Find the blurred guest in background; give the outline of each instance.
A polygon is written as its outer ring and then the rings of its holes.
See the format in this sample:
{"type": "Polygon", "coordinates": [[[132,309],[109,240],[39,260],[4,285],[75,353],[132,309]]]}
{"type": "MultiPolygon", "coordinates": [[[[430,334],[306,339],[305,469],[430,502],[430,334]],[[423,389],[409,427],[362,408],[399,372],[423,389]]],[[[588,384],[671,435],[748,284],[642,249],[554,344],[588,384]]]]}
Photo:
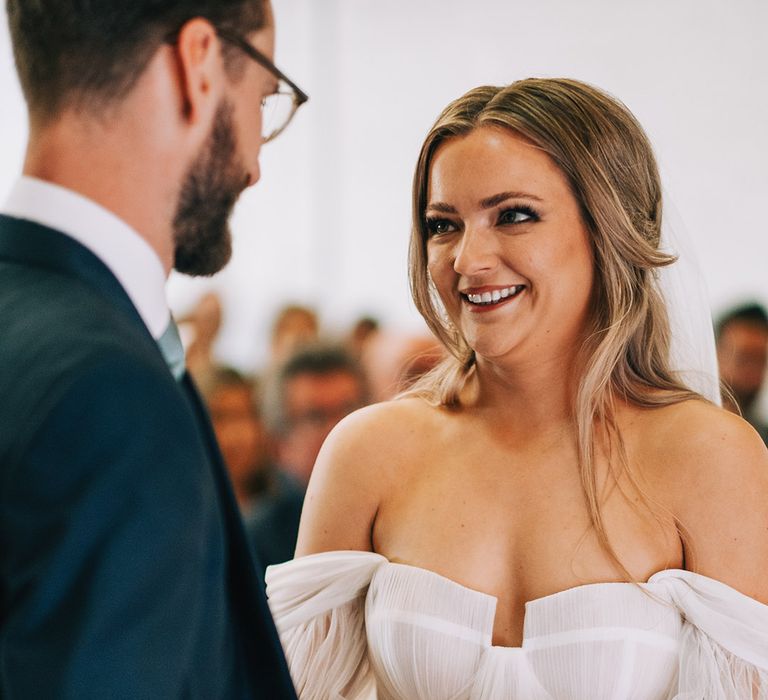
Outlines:
{"type": "Polygon", "coordinates": [[[768,360],[768,314],[762,305],[755,303],[749,303],[731,309],[721,316],[716,325],[717,352],[721,378],[731,393],[723,397],[724,406],[734,412],[742,414],[760,433],[764,440],[768,443],[768,427],[758,412],[757,399],[764,382],[768,360]]]}
{"type": "Polygon", "coordinates": [[[343,347],[331,345],[314,345],[300,349],[288,358],[267,383],[264,405],[264,417],[275,444],[278,467],[271,475],[271,486],[259,501],[246,525],[259,561],[264,567],[293,558],[305,489],[322,443],[336,424],[350,413],[368,402],[367,382],[360,366],[343,347]]]}
{"type": "Polygon", "coordinates": [[[187,369],[203,392],[207,393],[209,384],[213,379],[215,368],[214,346],[220,330],[222,321],[222,305],[219,296],[214,292],[208,292],[202,296],[191,312],[186,316],[178,320],[183,340],[188,339],[185,352],[187,369]]]}
{"type": "Polygon", "coordinates": [[[295,548],[305,491],[305,487],[275,464],[271,463],[261,472],[264,478],[263,485],[252,508],[245,516],[245,527],[262,575],[268,565],[286,561],[292,558],[295,548]]]}
{"type": "Polygon", "coordinates": [[[365,346],[361,360],[370,383],[372,400],[377,402],[388,400],[410,387],[415,381],[436,366],[445,356],[444,350],[435,337],[426,332],[419,334],[410,334],[388,330],[381,330],[372,335],[365,346]]]}
{"type": "Polygon", "coordinates": [[[373,317],[369,316],[361,316],[353,325],[349,333],[347,344],[352,355],[358,359],[363,356],[365,349],[368,344],[376,335],[380,327],[379,321],[373,317]]]}
{"type": "Polygon", "coordinates": [[[368,391],[366,378],[361,367],[343,347],[331,345],[312,345],[298,351],[286,360],[265,388],[264,416],[268,427],[276,442],[276,454],[279,465],[303,486],[307,484],[320,447],[331,430],[342,418],[368,402],[368,391]]]}
{"type": "Polygon", "coordinates": [[[238,504],[244,517],[251,514],[258,499],[268,488],[270,456],[266,431],[260,415],[255,381],[228,367],[218,367],[212,373],[205,397],[218,442],[228,470],[238,504]]]}
{"type": "Polygon", "coordinates": [[[299,348],[318,341],[319,325],[316,312],[308,307],[290,303],[279,310],[272,325],[271,338],[271,363],[278,364],[282,362],[299,348]]]}

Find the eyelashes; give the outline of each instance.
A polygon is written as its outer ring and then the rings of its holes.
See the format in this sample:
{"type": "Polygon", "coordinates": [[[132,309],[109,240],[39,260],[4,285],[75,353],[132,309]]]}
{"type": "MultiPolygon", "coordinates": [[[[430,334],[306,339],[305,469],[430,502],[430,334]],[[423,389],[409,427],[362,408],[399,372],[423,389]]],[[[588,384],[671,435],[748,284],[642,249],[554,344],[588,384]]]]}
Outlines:
{"type": "Polygon", "coordinates": [[[498,218],[498,225],[509,224],[517,224],[532,221],[538,221],[540,218],[539,214],[531,207],[527,205],[518,205],[518,206],[507,208],[501,211],[498,218]]]}
{"type": "Polygon", "coordinates": [[[435,217],[426,217],[424,223],[424,227],[427,233],[428,237],[432,237],[442,235],[457,230],[455,224],[451,221],[447,219],[435,217]]]}
{"type": "MultiPolygon", "coordinates": [[[[538,212],[528,205],[516,205],[516,206],[504,208],[498,214],[495,225],[498,226],[516,226],[527,223],[536,222],[540,220],[540,216],[538,212]]],[[[443,217],[426,216],[424,220],[424,228],[429,238],[440,236],[460,230],[461,226],[459,222],[443,217]]]]}

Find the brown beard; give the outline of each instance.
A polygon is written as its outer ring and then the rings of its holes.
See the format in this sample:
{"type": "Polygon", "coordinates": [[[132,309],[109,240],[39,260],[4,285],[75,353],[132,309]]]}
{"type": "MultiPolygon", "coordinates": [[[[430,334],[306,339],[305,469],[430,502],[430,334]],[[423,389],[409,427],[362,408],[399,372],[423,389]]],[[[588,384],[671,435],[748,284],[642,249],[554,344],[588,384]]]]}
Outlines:
{"type": "Polygon", "coordinates": [[[236,139],[232,117],[233,109],[229,102],[223,101],[217,110],[209,137],[189,169],[182,183],[176,212],[173,223],[175,250],[174,268],[179,272],[194,276],[210,276],[221,270],[228,263],[232,253],[232,239],[229,223],[229,218],[239,195],[246,188],[248,177],[246,170],[236,156],[236,139]]]}

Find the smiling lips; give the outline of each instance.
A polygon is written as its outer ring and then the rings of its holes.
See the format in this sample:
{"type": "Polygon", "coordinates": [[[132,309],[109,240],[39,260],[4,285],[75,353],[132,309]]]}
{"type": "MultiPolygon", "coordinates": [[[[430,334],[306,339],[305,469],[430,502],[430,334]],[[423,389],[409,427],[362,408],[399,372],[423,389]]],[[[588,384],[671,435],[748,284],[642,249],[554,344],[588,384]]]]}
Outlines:
{"type": "Polygon", "coordinates": [[[514,285],[512,286],[479,292],[461,293],[461,298],[472,306],[481,307],[490,307],[498,305],[511,299],[519,295],[525,289],[525,285],[514,285]]]}

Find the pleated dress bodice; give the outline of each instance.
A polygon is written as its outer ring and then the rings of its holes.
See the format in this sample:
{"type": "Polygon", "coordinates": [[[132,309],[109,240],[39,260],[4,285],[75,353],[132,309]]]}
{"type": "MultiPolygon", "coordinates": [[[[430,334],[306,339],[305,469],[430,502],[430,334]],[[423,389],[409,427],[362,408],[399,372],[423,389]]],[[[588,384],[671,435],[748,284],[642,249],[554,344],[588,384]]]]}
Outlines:
{"type": "Polygon", "coordinates": [[[495,646],[492,641],[497,598],[474,590],[425,569],[391,562],[378,554],[359,552],[331,552],[304,557],[268,570],[268,596],[301,699],[377,698],[381,700],[558,700],[702,698],[724,700],[742,700],[756,687],[755,697],[768,699],[768,607],[715,580],[679,569],[658,572],[646,583],[597,583],[580,586],[526,603],[522,646],[518,647],[495,646]]]}

